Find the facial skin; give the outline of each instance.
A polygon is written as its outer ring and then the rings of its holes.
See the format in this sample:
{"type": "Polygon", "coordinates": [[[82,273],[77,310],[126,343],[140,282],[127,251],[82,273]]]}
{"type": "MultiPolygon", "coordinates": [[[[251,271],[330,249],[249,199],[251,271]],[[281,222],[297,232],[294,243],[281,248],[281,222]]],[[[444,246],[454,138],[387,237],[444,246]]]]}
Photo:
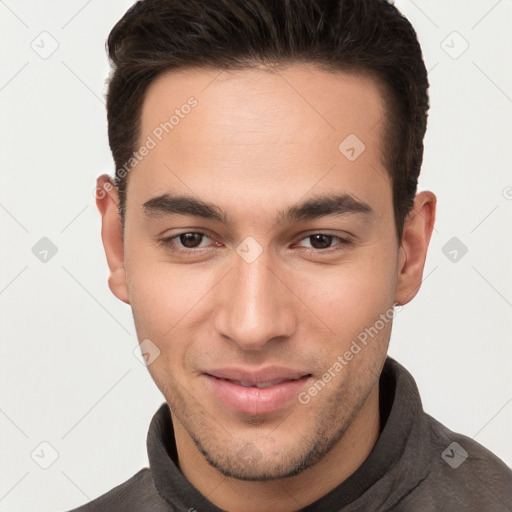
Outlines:
{"type": "MultiPolygon", "coordinates": [[[[417,194],[413,211],[407,216],[401,247],[396,240],[391,181],[383,164],[382,137],[384,106],[378,86],[372,79],[343,72],[331,73],[309,66],[294,65],[275,73],[259,69],[227,72],[199,69],[171,73],[161,76],[148,88],[143,107],[140,143],[192,96],[199,102],[130,173],[127,196],[125,236],[123,245],[116,188],[96,202],[102,215],[102,236],[110,270],[109,285],[114,294],[132,307],[138,340],[150,339],[161,351],[148,370],[171,408],[181,470],[191,483],[217,506],[232,511],[295,511],[320,498],[352,474],[364,461],[377,441],[380,423],[378,379],[386,356],[392,326],[390,321],[305,405],[298,400],[298,392],[307,392],[348,349],[361,331],[374,325],[379,316],[412,300],[420,287],[426,253],[434,222],[436,198],[430,191],[417,194]],[[215,391],[215,371],[237,368],[250,373],[271,367],[296,371],[302,379],[289,400],[265,413],[259,405],[240,411],[224,403],[215,391]],[[346,194],[371,207],[371,213],[355,212],[278,223],[280,213],[310,199],[333,194],[346,194]],[[215,205],[228,217],[229,223],[197,216],[145,212],[144,203],[163,194],[184,195],[215,205]],[[365,143],[365,150],[352,162],[337,147],[351,133],[365,143]],[[252,237],[263,251],[254,261],[248,262],[236,250],[247,237],[252,237]],[[204,232],[207,236],[176,237],[173,244],[189,253],[174,253],[158,239],[191,232],[204,232]]],[[[102,188],[110,178],[103,174],[96,183],[102,188]]]]}

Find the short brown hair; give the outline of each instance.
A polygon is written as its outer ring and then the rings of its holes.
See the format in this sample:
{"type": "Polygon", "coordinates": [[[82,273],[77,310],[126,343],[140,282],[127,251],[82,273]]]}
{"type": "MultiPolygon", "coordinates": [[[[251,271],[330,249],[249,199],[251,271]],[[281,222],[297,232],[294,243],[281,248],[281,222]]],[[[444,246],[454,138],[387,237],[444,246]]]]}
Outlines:
{"type": "Polygon", "coordinates": [[[135,151],[140,134],[140,119],[145,93],[150,83],[163,73],[179,68],[206,67],[224,69],[238,69],[255,67],[270,63],[292,64],[296,62],[312,63],[331,71],[350,71],[373,76],[384,88],[387,114],[383,134],[384,162],[392,180],[394,211],[397,236],[401,242],[405,217],[413,206],[423,155],[423,143],[429,106],[427,73],[415,31],[409,21],[387,0],[143,0],[135,3],[112,29],[107,42],[108,53],[113,69],[110,77],[107,96],[108,136],[116,168],[115,180],[119,195],[119,211],[124,228],[124,218],[128,172],[122,172],[135,151]]]}

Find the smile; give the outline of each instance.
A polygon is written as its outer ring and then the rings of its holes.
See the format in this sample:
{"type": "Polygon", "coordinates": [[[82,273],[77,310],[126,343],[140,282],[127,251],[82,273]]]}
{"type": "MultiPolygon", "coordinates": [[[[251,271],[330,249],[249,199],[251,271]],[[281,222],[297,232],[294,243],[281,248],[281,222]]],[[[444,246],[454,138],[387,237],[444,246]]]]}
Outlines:
{"type": "Polygon", "coordinates": [[[229,410],[246,415],[254,415],[269,414],[278,411],[294,400],[312,378],[311,374],[288,370],[282,370],[274,368],[256,372],[246,372],[239,370],[221,370],[203,374],[208,393],[212,396],[213,400],[229,410]],[[276,376],[277,372],[283,375],[276,376]]]}
{"type": "Polygon", "coordinates": [[[287,381],[283,379],[273,380],[275,381],[263,382],[259,383],[249,382],[237,381],[226,379],[233,383],[244,387],[249,387],[266,388],[279,384],[283,382],[287,381]]]}

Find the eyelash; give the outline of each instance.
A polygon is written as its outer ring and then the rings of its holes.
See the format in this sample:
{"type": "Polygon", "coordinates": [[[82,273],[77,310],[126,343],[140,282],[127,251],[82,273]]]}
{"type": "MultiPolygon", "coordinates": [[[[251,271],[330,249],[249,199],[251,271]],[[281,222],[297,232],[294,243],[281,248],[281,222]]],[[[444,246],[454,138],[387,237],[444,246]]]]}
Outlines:
{"type": "MultiPolygon", "coordinates": [[[[190,234],[195,234],[210,238],[207,234],[199,231],[187,231],[171,236],[158,239],[158,242],[175,254],[187,255],[191,255],[194,253],[199,253],[210,248],[189,248],[185,249],[177,248],[175,240],[179,238],[181,235],[190,234]]],[[[317,235],[321,235],[326,236],[338,241],[340,247],[336,249],[328,248],[327,249],[301,248],[320,254],[330,254],[342,251],[348,246],[352,244],[351,241],[331,234],[319,232],[315,232],[303,237],[300,241],[310,238],[317,235]]]]}

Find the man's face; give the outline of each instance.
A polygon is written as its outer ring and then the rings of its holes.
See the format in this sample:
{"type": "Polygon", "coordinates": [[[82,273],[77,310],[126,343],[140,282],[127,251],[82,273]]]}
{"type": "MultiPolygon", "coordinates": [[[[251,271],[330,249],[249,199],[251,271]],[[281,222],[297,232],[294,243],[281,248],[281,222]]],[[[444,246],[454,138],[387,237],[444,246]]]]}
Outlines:
{"type": "Polygon", "coordinates": [[[377,84],[370,79],[341,72],[330,73],[310,67],[293,66],[274,74],[261,70],[225,72],[198,69],[164,75],[151,84],[144,100],[139,148],[151,138],[156,144],[129,174],[124,251],[128,294],[139,340],[149,339],[161,352],[148,368],[170,407],[178,436],[195,444],[213,466],[225,474],[249,480],[288,476],[316,461],[339,441],[377,389],[378,378],[386,355],[400,262],[394,222],[391,181],[383,165],[382,135],[384,106],[377,84]],[[172,212],[186,202],[148,201],[163,195],[184,196],[213,205],[220,218],[172,212]],[[285,212],[325,197],[344,196],[330,203],[339,207],[336,214],[312,207],[295,216],[285,212]],[[179,121],[165,131],[161,127],[178,108],[179,121]],[[191,96],[198,102],[191,108],[182,108],[191,96]],[[389,321],[376,323],[384,313],[389,321]]]}

